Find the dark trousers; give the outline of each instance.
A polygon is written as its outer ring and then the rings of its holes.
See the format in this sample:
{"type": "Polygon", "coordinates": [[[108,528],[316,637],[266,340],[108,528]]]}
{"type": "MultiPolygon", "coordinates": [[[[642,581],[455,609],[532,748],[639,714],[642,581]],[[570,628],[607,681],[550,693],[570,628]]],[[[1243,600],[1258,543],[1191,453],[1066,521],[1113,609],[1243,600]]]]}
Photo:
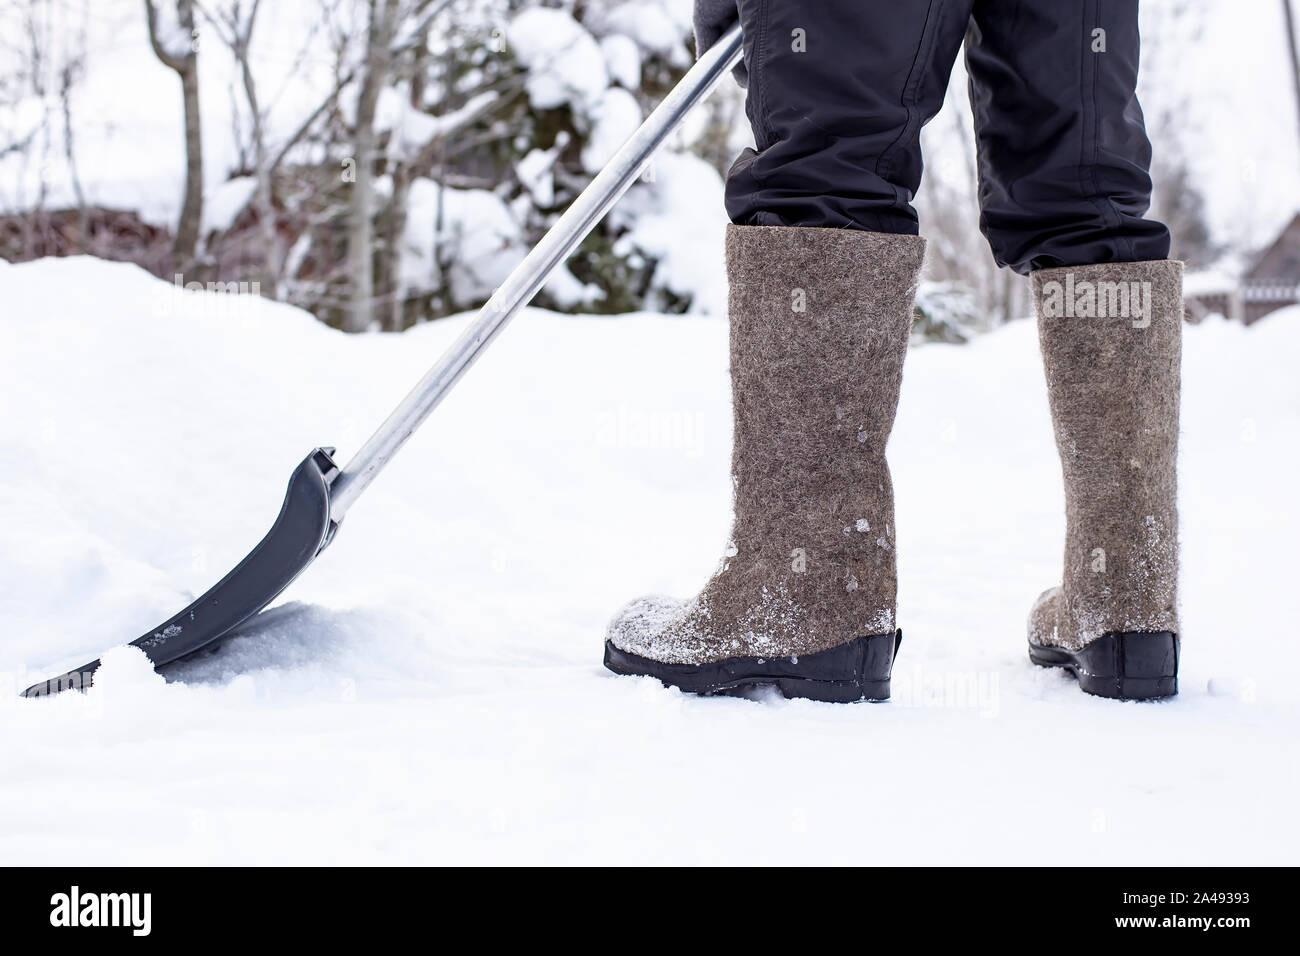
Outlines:
{"type": "Polygon", "coordinates": [[[748,84],[747,111],[758,150],[746,149],[729,170],[726,192],[727,212],[737,224],[834,227],[917,234],[917,214],[911,203],[923,175],[919,131],[941,108],[951,68],[964,37],[978,151],[980,224],[997,262],[1023,274],[1037,268],[1167,258],[1170,238],[1165,225],[1143,217],[1149,207],[1151,150],[1135,91],[1139,56],[1137,0],[739,0],[748,84]]]}

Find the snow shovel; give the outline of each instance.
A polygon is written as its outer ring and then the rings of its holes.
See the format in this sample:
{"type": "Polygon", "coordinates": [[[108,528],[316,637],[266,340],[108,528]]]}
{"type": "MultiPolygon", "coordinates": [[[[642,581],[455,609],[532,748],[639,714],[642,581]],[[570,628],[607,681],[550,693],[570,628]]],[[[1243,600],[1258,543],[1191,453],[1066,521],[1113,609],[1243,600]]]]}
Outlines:
{"type": "MultiPolygon", "coordinates": [[[[131,644],[143,650],[156,668],[189,656],[233,633],[270,604],[331,543],[347,511],[507,324],[527,304],[638,177],[661,144],[689,112],[741,58],[741,32],[736,25],[699,59],[482,307],[477,317],[346,465],[341,468],[333,461],[334,448],[315,448],[293,472],[280,514],[268,534],[231,572],[187,608],[131,644]]],[[[90,686],[101,661],[97,660],[26,689],[24,697],[37,697],[90,686]]]]}

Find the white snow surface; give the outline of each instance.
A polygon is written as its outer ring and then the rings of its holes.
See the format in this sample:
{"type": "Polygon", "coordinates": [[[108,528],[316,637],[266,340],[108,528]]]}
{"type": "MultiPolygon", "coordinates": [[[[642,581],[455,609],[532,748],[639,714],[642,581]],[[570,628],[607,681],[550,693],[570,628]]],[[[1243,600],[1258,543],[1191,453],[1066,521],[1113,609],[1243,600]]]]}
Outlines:
{"type": "Polygon", "coordinates": [[[133,648],[111,651],[91,692],[24,701],[19,690],[150,630],[230,569],[272,524],[290,470],[316,444],[336,444],[345,459],[465,324],[463,316],[391,336],[346,337],[283,305],[175,290],[131,266],[71,258],[0,267],[0,809],[0,860],[8,864],[574,862],[709,863],[1292,863],[1297,857],[1297,571],[1300,308],[1244,328],[1213,320],[1186,330],[1181,509],[1184,539],[1182,695],[1168,703],[1121,703],[1083,696],[1066,676],[1027,663],[1023,630],[1030,603],[1060,573],[1062,498],[1032,323],[1018,322],[962,346],[919,346],[909,355],[891,457],[897,491],[902,651],[888,704],[832,705],[774,697],[699,699],[601,668],[604,623],[629,599],[648,593],[691,594],[711,572],[728,537],[730,420],[725,321],[712,317],[565,317],[532,310],[520,317],[352,511],[334,543],[251,633],[164,683],[133,648]]]}

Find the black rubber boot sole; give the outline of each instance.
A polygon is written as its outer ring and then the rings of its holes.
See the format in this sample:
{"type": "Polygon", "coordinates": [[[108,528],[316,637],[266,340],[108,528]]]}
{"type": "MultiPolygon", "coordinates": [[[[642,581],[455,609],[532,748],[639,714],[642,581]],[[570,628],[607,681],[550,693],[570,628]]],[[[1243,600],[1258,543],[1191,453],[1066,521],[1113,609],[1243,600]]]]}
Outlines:
{"type": "Polygon", "coordinates": [[[1178,637],[1173,631],[1155,632],[1112,632],[1076,651],[1029,642],[1029,655],[1032,662],[1040,666],[1065,668],[1075,676],[1081,689],[1090,694],[1114,699],[1143,700],[1171,697],[1177,694],[1177,672],[1180,647],[1178,637]]]}
{"type": "Polygon", "coordinates": [[[827,702],[877,701],[889,699],[892,665],[902,638],[901,629],[895,633],[861,637],[825,651],[794,657],[767,658],[739,657],[698,665],[664,663],[621,650],[607,640],[605,644],[604,665],[616,674],[654,677],[685,692],[703,695],[727,694],[762,685],[774,685],[784,697],[808,699],[827,702]]]}

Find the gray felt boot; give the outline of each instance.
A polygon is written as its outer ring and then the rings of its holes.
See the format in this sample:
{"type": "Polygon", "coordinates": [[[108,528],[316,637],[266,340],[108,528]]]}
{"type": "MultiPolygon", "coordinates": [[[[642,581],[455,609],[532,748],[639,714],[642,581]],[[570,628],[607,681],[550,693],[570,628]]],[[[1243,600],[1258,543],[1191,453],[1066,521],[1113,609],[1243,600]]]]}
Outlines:
{"type": "Polygon", "coordinates": [[[899,637],[895,620],[896,571],[893,495],[884,449],[894,420],[924,243],[919,237],[822,228],[732,226],[728,228],[726,249],[730,287],[730,349],[734,415],[733,479],[735,487],[733,539],[718,571],[698,596],[685,602],[659,597],[640,599],[624,609],[608,627],[604,664],[618,673],[653,676],[689,692],[716,693],[756,684],[774,684],[786,695],[833,701],[888,698],[890,670],[899,637]]]}
{"type": "Polygon", "coordinates": [[[1163,260],[1042,270],[1031,275],[1055,436],[1064,474],[1067,520],[1062,584],[1041,594],[1028,620],[1030,656],[1035,663],[1069,668],[1085,691],[1100,696],[1139,699],[1171,696],[1177,692],[1178,624],[1177,614],[1178,536],[1176,477],[1182,319],[1181,262],[1163,260]]]}

